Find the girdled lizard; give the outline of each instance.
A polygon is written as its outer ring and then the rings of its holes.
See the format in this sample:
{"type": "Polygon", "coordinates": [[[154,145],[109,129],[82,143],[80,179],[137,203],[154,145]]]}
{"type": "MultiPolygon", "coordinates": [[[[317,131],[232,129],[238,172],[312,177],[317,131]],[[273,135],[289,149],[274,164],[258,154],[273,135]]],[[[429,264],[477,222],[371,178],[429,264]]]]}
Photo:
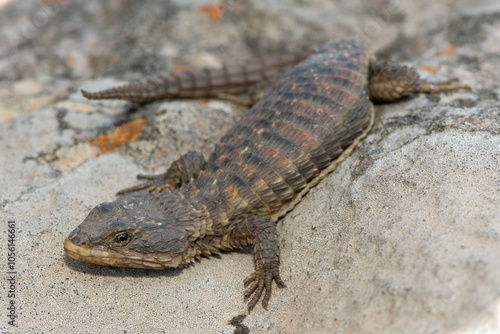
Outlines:
{"type": "MultiPolygon", "coordinates": [[[[370,101],[391,101],[412,93],[430,93],[468,88],[445,83],[433,86],[422,82],[414,69],[388,62],[373,60],[366,42],[358,40],[345,40],[326,44],[283,76],[267,92],[220,141],[207,162],[200,153],[192,151],[182,156],[163,174],[156,176],[139,176],[148,182],[121,192],[130,192],[111,202],[102,203],[92,210],[82,224],[72,231],[64,243],[65,252],[71,257],[84,261],[103,265],[158,269],[184,266],[205,255],[210,255],[225,250],[254,246],[255,272],[244,280],[245,300],[249,299],[248,310],[252,310],[264,293],[262,304],[265,309],[270,298],[273,279],[279,287],[286,287],[279,274],[280,250],[275,222],[293,208],[307,192],[349,155],[358,143],[369,131],[374,119],[374,107],[370,101]]],[[[239,88],[251,86],[256,80],[246,80],[253,73],[255,77],[275,77],[279,71],[286,70],[304,56],[293,56],[275,72],[263,65],[251,73],[243,67],[218,72],[219,84],[214,84],[214,73],[207,70],[175,76],[171,79],[140,85],[133,85],[95,93],[83,93],[90,98],[119,98],[141,102],[170,97],[206,97],[228,92],[235,93],[234,82],[239,88]]]]}

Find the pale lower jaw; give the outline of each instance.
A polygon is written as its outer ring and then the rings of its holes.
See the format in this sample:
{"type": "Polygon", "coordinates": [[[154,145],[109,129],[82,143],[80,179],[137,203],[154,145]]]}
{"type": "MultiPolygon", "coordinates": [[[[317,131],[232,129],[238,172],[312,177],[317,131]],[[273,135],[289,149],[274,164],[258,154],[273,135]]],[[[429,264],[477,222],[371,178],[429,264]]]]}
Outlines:
{"type": "Polygon", "coordinates": [[[177,267],[181,259],[175,258],[167,254],[162,254],[155,256],[148,254],[142,254],[134,252],[121,253],[113,250],[106,250],[94,249],[87,246],[80,246],[75,244],[68,239],[64,240],[64,250],[67,255],[78,260],[95,264],[111,266],[150,269],[162,269],[170,267],[177,267]]]}

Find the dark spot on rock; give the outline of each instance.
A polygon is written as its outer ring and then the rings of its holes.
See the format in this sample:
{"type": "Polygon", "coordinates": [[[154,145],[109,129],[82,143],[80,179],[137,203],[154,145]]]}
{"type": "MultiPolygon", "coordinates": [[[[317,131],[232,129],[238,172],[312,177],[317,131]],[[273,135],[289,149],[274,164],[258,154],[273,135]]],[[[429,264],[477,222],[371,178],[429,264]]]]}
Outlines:
{"type": "Polygon", "coordinates": [[[229,324],[235,326],[235,330],[232,332],[235,334],[246,334],[250,333],[250,331],[248,327],[243,324],[242,323],[246,316],[245,314],[241,314],[237,316],[232,318],[229,322],[229,324]]]}

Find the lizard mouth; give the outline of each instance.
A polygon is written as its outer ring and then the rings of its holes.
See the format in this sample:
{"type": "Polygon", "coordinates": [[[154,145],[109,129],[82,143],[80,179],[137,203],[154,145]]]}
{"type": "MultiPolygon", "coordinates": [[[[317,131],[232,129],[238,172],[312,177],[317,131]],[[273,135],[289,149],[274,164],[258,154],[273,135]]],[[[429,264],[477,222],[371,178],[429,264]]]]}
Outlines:
{"type": "Polygon", "coordinates": [[[67,255],[75,259],[86,262],[102,265],[124,267],[150,269],[163,269],[169,267],[177,267],[182,259],[180,256],[172,256],[169,254],[163,254],[155,256],[152,254],[143,254],[132,251],[120,252],[110,249],[102,249],[85,245],[77,245],[67,238],[64,242],[64,250],[67,255]]]}

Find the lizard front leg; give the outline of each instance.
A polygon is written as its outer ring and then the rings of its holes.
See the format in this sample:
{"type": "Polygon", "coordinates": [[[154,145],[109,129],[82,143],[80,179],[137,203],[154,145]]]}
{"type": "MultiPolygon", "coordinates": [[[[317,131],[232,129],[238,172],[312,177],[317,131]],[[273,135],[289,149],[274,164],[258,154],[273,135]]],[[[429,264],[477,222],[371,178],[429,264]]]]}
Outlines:
{"type": "Polygon", "coordinates": [[[252,216],[239,223],[232,232],[231,237],[235,243],[245,245],[253,245],[254,249],[255,272],[246,278],[244,282],[245,291],[244,296],[245,301],[251,298],[248,304],[248,312],[250,313],[264,293],[264,297],[261,302],[265,310],[272,293],[272,283],[274,279],[280,289],[286,287],[279,274],[280,252],[278,234],[275,222],[269,217],[262,217],[252,216]]]}
{"type": "Polygon", "coordinates": [[[119,191],[116,195],[120,195],[145,189],[152,193],[157,193],[169,191],[179,188],[184,184],[186,184],[197,178],[199,174],[206,166],[206,161],[203,155],[198,151],[189,151],[189,152],[181,156],[171,164],[165,173],[157,175],[146,175],[140,174],[136,177],[141,180],[146,180],[146,182],[119,191]]]}

